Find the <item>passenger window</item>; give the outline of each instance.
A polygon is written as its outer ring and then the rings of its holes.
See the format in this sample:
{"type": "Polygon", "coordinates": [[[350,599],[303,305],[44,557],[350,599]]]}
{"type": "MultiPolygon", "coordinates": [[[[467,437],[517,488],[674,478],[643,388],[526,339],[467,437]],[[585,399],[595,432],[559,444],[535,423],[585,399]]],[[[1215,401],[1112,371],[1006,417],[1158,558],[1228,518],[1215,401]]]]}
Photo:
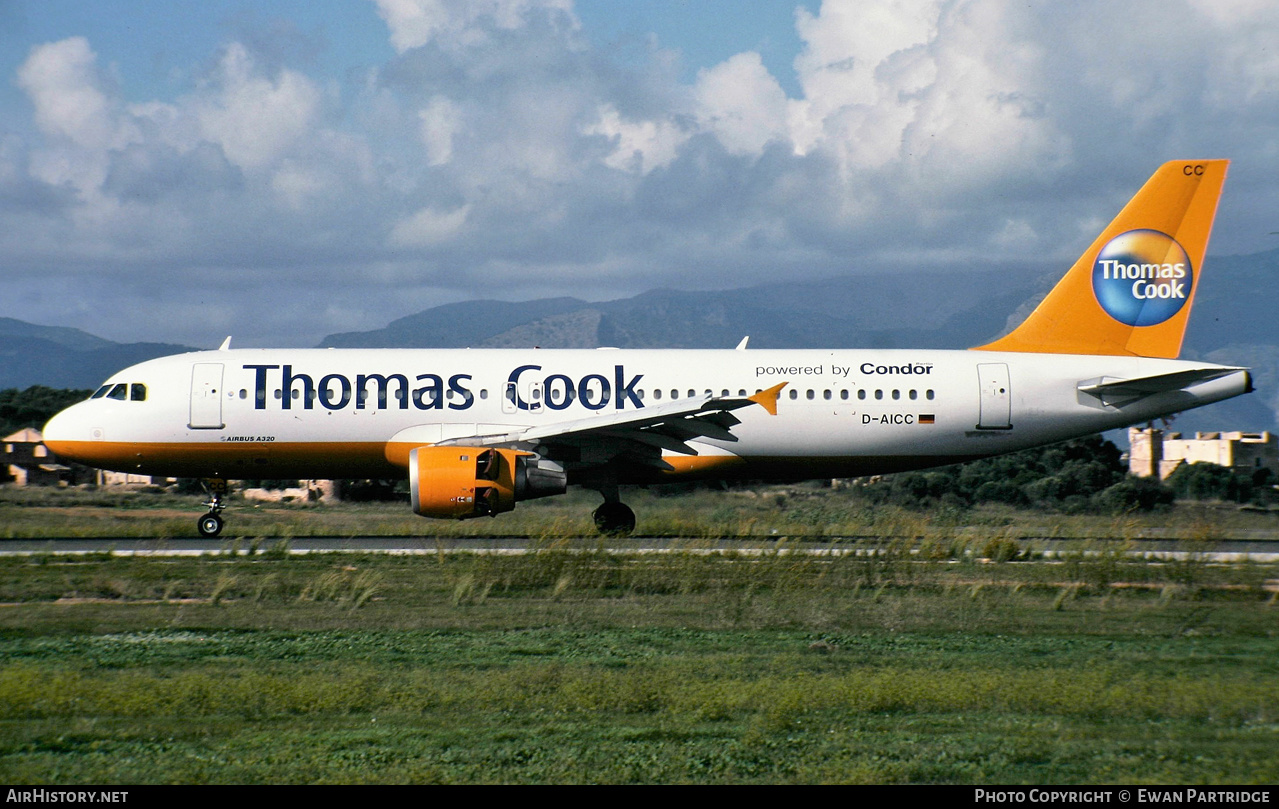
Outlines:
{"type": "Polygon", "coordinates": [[[883,400],[883,390],[878,388],[875,392],[875,400],[883,400]]]}
{"type": "Polygon", "coordinates": [[[745,389],[739,389],[738,394],[738,396],[743,397],[747,395],[745,389]]]}
{"type": "Polygon", "coordinates": [[[133,383],[130,389],[130,399],[133,401],[146,401],[147,395],[147,390],[145,384],[133,383]]]}
{"type": "Polygon", "coordinates": [[[858,389],[858,400],[865,400],[867,397],[867,393],[865,389],[858,389]]]}
{"type": "Polygon", "coordinates": [[[823,398],[826,400],[832,400],[832,392],[829,388],[823,391],[823,398]]]}
{"type": "Polygon", "coordinates": [[[912,401],[917,399],[917,391],[913,389],[909,391],[909,397],[912,401]]]}
{"type": "Polygon", "coordinates": [[[811,389],[806,390],[806,398],[809,400],[813,400],[815,397],[815,392],[811,389]]]}
{"type": "Polygon", "coordinates": [[[796,400],[798,397],[798,391],[795,389],[791,389],[789,392],[791,400],[796,400]]]}
{"type": "Polygon", "coordinates": [[[660,401],[662,397],[662,389],[654,389],[654,397],[655,401],[660,401]]]}
{"type": "Polygon", "coordinates": [[[688,398],[691,398],[695,397],[696,393],[693,389],[689,389],[688,392],[688,398]]]}
{"type": "Polygon", "coordinates": [[[673,400],[679,399],[678,390],[672,389],[670,393],[670,398],[673,400]]]}
{"type": "Polygon", "coordinates": [[[121,383],[114,386],[107,395],[107,398],[123,401],[127,399],[127,384],[121,383]]]}
{"type": "Polygon", "coordinates": [[[840,391],[840,398],[845,401],[849,399],[849,392],[846,388],[840,391]]]}
{"type": "Polygon", "coordinates": [[[892,400],[900,400],[900,391],[895,388],[892,392],[892,400]]]}
{"type": "Polygon", "coordinates": [[[926,391],[926,399],[930,400],[934,400],[934,391],[930,389],[926,391]]]}

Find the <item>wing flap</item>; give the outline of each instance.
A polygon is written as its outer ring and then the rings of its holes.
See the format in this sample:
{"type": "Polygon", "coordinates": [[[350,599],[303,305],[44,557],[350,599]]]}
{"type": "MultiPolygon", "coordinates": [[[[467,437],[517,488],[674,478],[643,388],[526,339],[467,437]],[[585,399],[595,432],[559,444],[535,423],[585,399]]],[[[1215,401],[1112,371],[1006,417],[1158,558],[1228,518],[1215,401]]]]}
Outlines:
{"type": "Polygon", "coordinates": [[[732,411],[758,404],[775,416],[778,395],[786,382],[752,396],[716,397],[710,393],[675,402],[545,425],[519,428],[508,431],[449,438],[439,443],[447,445],[501,446],[549,452],[553,456],[558,454],[575,455],[581,450],[595,460],[582,462],[588,465],[607,463],[635,464],[670,471],[673,467],[661,459],[662,450],[695,457],[699,451],[686,442],[707,439],[728,443],[739,440],[730,430],[743,422],[732,411]]]}

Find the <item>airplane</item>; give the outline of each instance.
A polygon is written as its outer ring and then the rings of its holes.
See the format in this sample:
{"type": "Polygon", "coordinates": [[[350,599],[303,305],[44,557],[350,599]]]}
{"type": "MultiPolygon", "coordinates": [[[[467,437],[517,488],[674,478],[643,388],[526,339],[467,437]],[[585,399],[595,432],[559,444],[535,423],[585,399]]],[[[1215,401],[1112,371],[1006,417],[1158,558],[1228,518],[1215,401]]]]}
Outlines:
{"type": "Polygon", "coordinates": [[[604,499],[592,516],[600,533],[626,536],[636,528],[635,514],[620,498],[619,486],[697,479],[790,480],[881,474],[958,463],[1127,426],[1252,392],[1250,369],[1178,359],[1229,160],[1179,160],[1162,165],[1019,327],[997,340],[968,350],[748,349],[746,339],[734,350],[349,349],[230,349],[230,338],[217,350],[174,355],[137,364],[112,376],[88,399],[55,415],[44,429],[45,444],[59,457],[120,472],[205,479],[213,495],[196,527],[207,538],[222,532],[227,479],[263,478],[408,479],[412,511],[425,517],[461,519],[504,514],[520,501],[563,494],[570,485],[596,490],[604,499]]]}

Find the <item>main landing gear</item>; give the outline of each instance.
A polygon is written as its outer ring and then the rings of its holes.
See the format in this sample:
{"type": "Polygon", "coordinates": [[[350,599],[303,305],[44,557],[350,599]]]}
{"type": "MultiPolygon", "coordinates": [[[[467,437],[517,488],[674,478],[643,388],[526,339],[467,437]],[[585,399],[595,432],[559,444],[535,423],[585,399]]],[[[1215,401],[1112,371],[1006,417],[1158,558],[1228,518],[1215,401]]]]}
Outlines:
{"type": "Polygon", "coordinates": [[[599,488],[606,501],[592,513],[596,529],[601,535],[623,537],[628,536],[634,531],[636,524],[636,518],[634,512],[626,505],[620,501],[620,497],[616,486],[607,486],[599,488]]]}
{"type": "Polygon", "coordinates": [[[210,501],[203,504],[210,509],[208,513],[200,517],[197,521],[197,529],[202,537],[212,538],[220,534],[224,525],[224,521],[220,514],[225,507],[223,499],[228,492],[227,482],[223,479],[209,479],[204,482],[207,490],[210,494],[210,501]]]}

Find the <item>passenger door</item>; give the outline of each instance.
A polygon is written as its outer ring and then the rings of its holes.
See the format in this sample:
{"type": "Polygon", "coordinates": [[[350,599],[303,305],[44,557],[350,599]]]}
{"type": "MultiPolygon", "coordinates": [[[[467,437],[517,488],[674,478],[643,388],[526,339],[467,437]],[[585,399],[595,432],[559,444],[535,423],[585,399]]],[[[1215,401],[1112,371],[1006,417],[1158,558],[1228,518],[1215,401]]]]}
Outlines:
{"type": "Polygon", "coordinates": [[[189,428],[194,429],[221,429],[225,427],[222,417],[222,389],[223,367],[222,363],[195,363],[193,367],[190,396],[190,413],[189,428]]]}
{"type": "Polygon", "coordinates": [[[980,405],[978,429],[1004,430],[1011,429],[1011,396],[1009,372],[1007,364],[1001,363],[984,363],[977,366],[980,388],[980,405]]]}

